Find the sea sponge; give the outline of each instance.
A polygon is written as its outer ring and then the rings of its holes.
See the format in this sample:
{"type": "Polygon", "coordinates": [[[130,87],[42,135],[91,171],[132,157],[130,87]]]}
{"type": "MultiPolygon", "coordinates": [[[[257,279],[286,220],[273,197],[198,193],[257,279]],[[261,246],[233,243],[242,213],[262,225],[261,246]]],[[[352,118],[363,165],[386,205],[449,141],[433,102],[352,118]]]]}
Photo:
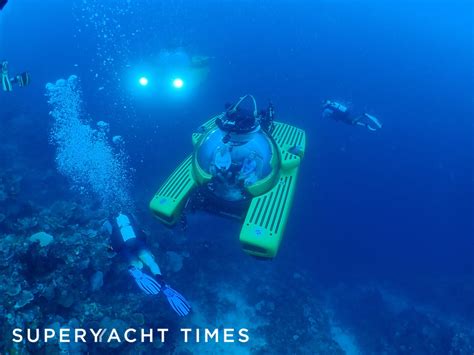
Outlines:
{"type": "Polygon", "coordinates": [[[19,294],[16,304],[14,306],[15,309],[19,309],[22,308],[28,304],[34,299],[34,296],[30,291],[24,290],[19,294]]]}
{"type": "Polygon", "coordinates": [[[45,232],[40,232],[32,235],[29,239],[32,242],[39,242],[40,246],[43,247],[47,246],[48,245],[54,241],[54,240],[53,236],[45,232]]]}

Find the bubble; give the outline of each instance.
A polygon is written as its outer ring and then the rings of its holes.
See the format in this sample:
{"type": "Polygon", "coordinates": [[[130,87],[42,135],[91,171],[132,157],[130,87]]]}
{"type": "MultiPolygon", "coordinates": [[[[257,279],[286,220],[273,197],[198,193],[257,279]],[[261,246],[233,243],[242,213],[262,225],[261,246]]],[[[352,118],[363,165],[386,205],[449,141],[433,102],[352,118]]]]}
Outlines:
{"type": "Polygon", "coordinates": [[[79,84],[78,76],[71,76],[66,80],[60,79],[55,84],[47,83],[46,88],[46,95],[52,110],[50,114],[54,120],[50,135],[50,142],[56,146],[56,163],[59,172],[68,178],[71,182],[73,189],[96,196],[104,208],[114,211],[128,210],[134,208],[130,192],[130,171],[127,167],[128,158],[124,150],[117,150],[109,143],[108,134],[108,124],[102,121],[98,123],[99,131],[91,127],[83,118],[82,105],[82,95],[79,84]]]}

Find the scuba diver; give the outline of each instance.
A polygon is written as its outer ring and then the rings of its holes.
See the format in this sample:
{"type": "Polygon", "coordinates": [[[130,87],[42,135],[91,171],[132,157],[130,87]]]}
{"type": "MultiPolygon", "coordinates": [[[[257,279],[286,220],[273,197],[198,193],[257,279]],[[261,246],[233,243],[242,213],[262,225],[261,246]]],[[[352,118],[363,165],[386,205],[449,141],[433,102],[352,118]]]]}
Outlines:
{"type": "Polygon", "coordinates": [[[2,87],[3,91],[9,92],[13,90],[13,84],[17,84],[19,87],[23,87],[29,85],[30,81],[30,77],[28,72],[24,72],[19,74],[12,78],[10,77],[8,69],[8,61],[2,61],[1,66],[1,77],[2,87]]]}
{"type": "Polygon", "coordinates": [[[356,116],[352,114],[348,107],[338,102],[330,100],[326,100],[323,106],[323,111],[322,116],[325,118],[330,118],[336,121],[340,121],[350,125],[356,125],[365,127],[371,131],[375,131],[383,127],[379,120],[375,117],[366,113],[356,116]]]}
{"type": "Polygon", "coordinates": [[[138,286],[145,294],[152,295],[158,295],[161,290],[172,308],[178,315],[183,316],[187,315],[190,311],[191,307],[185,298],[178,292],[172,288],[164,281],[160,268],[156,262],[153,255],[146,245],[146,238],[145,233],[141,230],[133,228],[132,221],[136,222],[135,218],[120,213],[104,223],[104,229],[110,237],[113,250],[123,258],[129,265],[128,271],[138,286]],[[143,271],[146,265],[153,276],[152,276],[143,271]]]}

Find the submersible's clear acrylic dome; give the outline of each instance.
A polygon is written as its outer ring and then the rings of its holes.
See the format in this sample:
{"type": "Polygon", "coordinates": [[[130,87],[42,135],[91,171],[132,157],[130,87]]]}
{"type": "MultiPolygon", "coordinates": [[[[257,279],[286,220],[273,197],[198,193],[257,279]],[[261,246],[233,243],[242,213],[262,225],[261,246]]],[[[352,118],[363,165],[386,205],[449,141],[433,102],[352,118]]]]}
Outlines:
{"type": "MultiPolygon", "coordinates": [[[[248,186],[266,177],[271,174],[272,170],[271,162],[272,158],[272,148],[270,139],[259,129],[253,132],[244,134],[238,134],[232,133],[228,142],[224,144],[223,140],[227,133],[218,128],[214,128],[207,136],[197,149],[197,161],[200,167],[207,173],[214,176],[216,175],[216,156],[219,151],[224,150],[229,152],[231,160],[231,164],[229,168],[225,170],[224,179],[219,180],[227,186],[238,185],[248,186]],[[244,164],[250,160],[255,160],[255,169],[252,177],[243,181],[238,178],[242,173],[244,164]]],[[[239,199],[234,196],[232,199],[239,199]]]]}

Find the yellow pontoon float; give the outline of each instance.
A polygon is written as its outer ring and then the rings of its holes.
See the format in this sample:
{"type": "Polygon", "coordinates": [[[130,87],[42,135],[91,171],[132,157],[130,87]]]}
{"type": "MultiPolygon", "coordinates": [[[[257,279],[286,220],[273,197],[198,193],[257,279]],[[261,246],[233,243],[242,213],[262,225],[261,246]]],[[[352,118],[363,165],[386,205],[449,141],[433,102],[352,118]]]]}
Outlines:
{"type": "Polygon", "coordinates": [[[243,219],[243,224],[240,234],[240,240],[243,250],[253,256],[267,259],[275,257],[278,251],[291,208],[300,164],[305,152],[306,138],[303,130],[288,124],[273,121],[274,115],[273,105],[269,105],[268,109],[259,113],[254,97],[247,94],[225,111],[213,117],[200,127],[192,136],[194,152],[183,161],[160,188],[150,202],[150,208],[155,217],[166,225],[173,226],[180,220],[184,209],[200,209],[243,219]],[[253,103],[253,109],[246,109],[242,107],[246,98],[253,103]]]}

